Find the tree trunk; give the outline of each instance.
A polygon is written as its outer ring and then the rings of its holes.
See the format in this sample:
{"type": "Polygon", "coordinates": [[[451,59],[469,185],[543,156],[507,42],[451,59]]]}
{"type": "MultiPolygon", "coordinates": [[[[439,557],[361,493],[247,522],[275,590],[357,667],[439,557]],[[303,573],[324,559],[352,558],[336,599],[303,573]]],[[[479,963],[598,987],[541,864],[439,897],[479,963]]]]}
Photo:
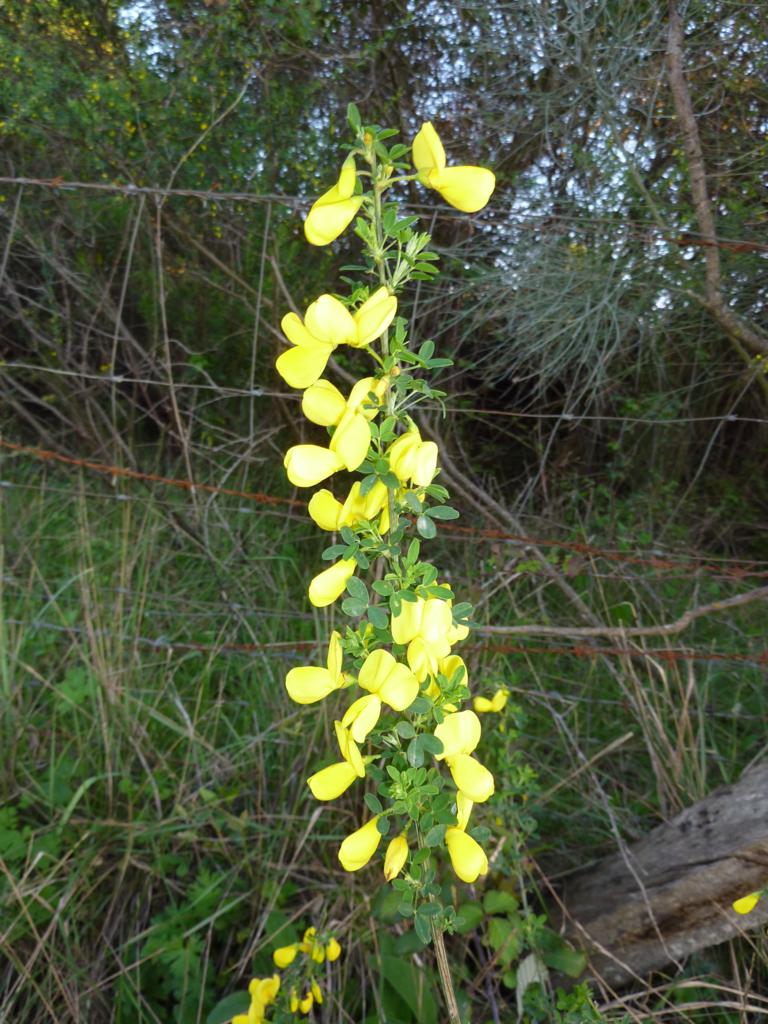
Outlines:
{"type": "Polygon", "coordinates": [[[569,879],[562,896],[561,918],[566,936],[589,952],[591,973],[614,987],[681,960],[693,952],[724,941],[768,920],[768,898],[763,899],[749,916],[740,916],[731,909],[732,901],[768,885],[768,762],[749,770],[737,784],[721,788],[657,828],[644,839],[569,879]]]}

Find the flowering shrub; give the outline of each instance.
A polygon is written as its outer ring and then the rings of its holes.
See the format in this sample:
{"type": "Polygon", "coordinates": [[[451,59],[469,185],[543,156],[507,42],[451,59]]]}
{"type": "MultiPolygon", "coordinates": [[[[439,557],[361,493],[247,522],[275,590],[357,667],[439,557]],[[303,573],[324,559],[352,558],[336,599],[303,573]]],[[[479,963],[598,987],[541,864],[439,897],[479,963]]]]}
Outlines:
{"type": "MultiPolygon", "coordinates": [[[[389,191],[401,183],[417,179],[462,212],[477,212],[487,204],[496,182],[490,169],[449,165],[434,126],[426,122],[413,140],[411,167],[406,144],[386,145],[394,131],[362,124],[356,107],[349,105],[349,121],[355,136],[336,183],[312,205],[304,225],[309,244],[328,245],[352,224],[363,246],[361,278],[346,295],[322,294],[308,306],[302,321],[294,312],[285,316],[281,325],[291,347],[277,358],[277,370],[289,386],[303,390],[302,410],[307,419],[328,431],[328,443],[295,445],[283,460],[288,478],[296,487],[311,488],[342,472],[360,474],[342,493],[323,487],[309,499],[308,514],[321,529],[339,534],[322,555],[331,565],[316,574],[307,587],[310,603],[323,608],[341,599],[349,625],[331,634],[325,664],[293,668],[284,680],[289,696],[299,704],[314,704],[341,689],[350,690],[351,700],[335,726],[338,751],[306,781],[315,799],[329,802],[363,779],[369,817],[341,843],[337,856],[345,871],[358,872],[371,861],[386,836],[382,874],[400,891],[400,913],[412,919],[420,939],[442,941],[442,932],[452,927],[454,908],[442,904],[437,879],[442,848],[459,878],[470,884],[489,871],[482,830],[469,827],[474,804],[486,802],[494,793],[494,776],[474,755],[482,737],[478,712],[501,711],[507,694],[476,699],[476,710],[461,708],[471,698],[466,665],[454,648],[469,634],[471,606],[460,601],[421,551],[421,540],[434,538],[438,523],[458,518],[439,479],[439,451],[434,441],[423,438],[413,416],[421,401],[442,402],[445,394],[429,385],[428,375],[451,364],[437,356],[431,339],[412,346],[404,317],[398,316],[398,297],[410,281],[430,279],[438,272],[429,234],[416,231],[417,217],[402,216],[389,191]],[[323,375],[334,351],[343,344],[365,353],[371,361],[365,375],[346,394],[323,375]]],[[[451,1019],[457,1019],[453,994],[446,992],[451,1019]]]]}

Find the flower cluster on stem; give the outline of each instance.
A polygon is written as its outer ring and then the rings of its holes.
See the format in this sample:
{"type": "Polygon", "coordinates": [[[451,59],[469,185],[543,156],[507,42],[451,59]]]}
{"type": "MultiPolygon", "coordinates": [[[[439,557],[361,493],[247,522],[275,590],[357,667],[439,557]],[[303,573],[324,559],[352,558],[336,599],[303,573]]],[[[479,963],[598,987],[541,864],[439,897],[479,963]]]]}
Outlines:
{"type": "MultiPolygon", "coordinates": [[[[363,249],[360,277],[346,294],[323,294],[309,304],[303,319],[290,312],[281,323],[290,347],[277,359],[277,370],[290,386],[303,390],[302,411],[309,421],[328,432],[325,442],[293,446],[285,455],[287,477],[296,487],[311,488],[339,474],[358,473],[350,482],[316,490],[309,502],[309,515],[319,527],[337,536],[322,555],[330,564],[311,579],[307,597],[318,608],[340,600],[350,623],[331,634],[325,664],[296,667],[287,674],[286,689],[296,703],[313,705],[340,690],[351,690],[351,700],[335,722],[337,748],[307,781],[313,796],[330,802],[355,784],[364,785],[369,817],[342,842],[337,855],[345,871],[364,869],[386,836],[383,875],[401,891],[401,913],[412,918],[422,941],[451,926],[452,910],[439,904],[439,848],[444,848],[458,878],[471,883],[488,871],[482,829],[470,829],[472,805],[488,800],[494,792],[494,778],[475,756],[482,732],[476,711],[461,708],[471,698],[466,665],[454,648],[469,634],[471,606],[457,600],[450,586],[421,554],[421,542],[435,537],[438,524],[458,517],[439,481],[439,446],[422,436],[413,413],[421,401],[441,402],[446,395],[429,384],[429,374],[451,364],[436,355],[433,340],[412,344],[398,304],[408,282],[434,278],[438,256],[429,248],[430,236],[416,229],[417,217],[403,215],[389,191],[402,182],[418,180],[460,211],[476,212],[486,204],[494,188],[493,172],[478,166],[450,165],[434,126],[424,123],[411,145],[387,143],[395,131],[362,124],[357,109],[350,104],[348,118],[355,136],[336,183],[314,203],[304,223],[309,244],[328,245],[352,224],[363,249]],[[331,356],[342,345],[369,356],[367,373],[346,394],[324,376],[331,356]]],[[[505,696],[479,705],[478,711],[501,710],[505,696]]]]}

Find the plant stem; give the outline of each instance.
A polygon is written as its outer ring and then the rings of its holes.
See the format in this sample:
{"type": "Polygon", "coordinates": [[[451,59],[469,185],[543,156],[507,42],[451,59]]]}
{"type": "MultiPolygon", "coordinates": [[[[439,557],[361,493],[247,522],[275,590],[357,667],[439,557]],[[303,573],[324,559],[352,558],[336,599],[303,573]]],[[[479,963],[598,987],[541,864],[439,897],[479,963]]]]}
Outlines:
{"type": "Polygon", "coordinates": [[[433,917],[431,925],[437,964],[450,1024],[461,1024],[461,1020],[455,994],[443,933],[433,917]]]}
{"type": "MultiPolygon", "coordinates": [[[[382,186],[378,178],[376,152],[371,148],[370,160],[373,195],[373,229],[375,244],[375,250],[372,254],[378,270],[380,283],[391,288],[392,283],[384,255],[384,240],[381,196],[382,186]]],[[[449,1024],[461,1024],[461,1020],[452,979],[443,933],[433,917],[431,927],[438,970],[448,1014],[449,1024]]],[[[394,490],[388,487],[388,496],[390,512],[390,530],[394,530],[396,524],[394,516],[394,490]]],[[[389,333],[387,329],[381,337],[382,353],[385,358],[389,355],[389,333]]],[[[390,386],[387,391],[387,412],[389,416],[394,410],[394,395],[390,386]]],[[[421,849],[423,845],[421,834],[417,827],[418,844],[421,849]]]]}

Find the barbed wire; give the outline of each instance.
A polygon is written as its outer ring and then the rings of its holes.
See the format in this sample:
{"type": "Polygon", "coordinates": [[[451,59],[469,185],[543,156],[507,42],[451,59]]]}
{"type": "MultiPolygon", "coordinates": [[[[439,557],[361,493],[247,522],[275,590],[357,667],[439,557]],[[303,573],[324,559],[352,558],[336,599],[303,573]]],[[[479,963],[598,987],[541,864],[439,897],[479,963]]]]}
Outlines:
{"type": "MultiPolygon", "coordinates": [[[[214,392],[224,398],[275,398],[295,402],[301,401],[301,395],[260,386],[245,388],[153,378],[134,377],[107,372],[94,373],[15,361],[0,361],[0,373],[15,370],[23,370],[75,379],[89,380],[111,385],[133,384],[182,390],[214,392]]],[[[445,404],[444,409],[452,414],[527,420],[546,420],[572,424],[584,422],[613,422],[642,425],[679,426],[694,423],[709,423],[768,424],[768,418],[745,416],[732,413],[717,415],[695,416],[646,417],[602,414],[584,414],[567,411],[547,413],[528,411],[485,409],[451,404],[445,404]]],[[[433,411],[444,408],[431,403],[424,403],[423,408],[433,411]]]]}
{"type": "MultiPolygon", "coordinates": [[[[551,655],[593,659],[604,656],[672,662],[691,661],[748,663],[757,666],[768,666],[768,650],[749,653],[667,648],[646,649],[614,646],[563,645],[505,644],[485,643],[463,645],[461,650],[464,655],[469,653],[496,656],[512,654],[551,655]]],[[[127,636],[109,630],[57,624],[39,620],[26,621],[8,617],[5,623],[30,629],[43,629],[59,633],[114,639],[170,652],[178,651],[218,654],[230,653],[243,654],[269,654],[293,659],[295,654],[315,649],[324,650],[328,640],[301,640],[254,642],[240,642],[225,640],[215,644],[185,640],[177,640],[162,636],[155,638],[138,635],[127,636]]],[[[482,635],[483,627],[477,627],[475,632],[482,635]]]]}
{"type": "MultiPolygon", "coordinates": [[[[691,571],[717,574],[740,580],[768,577],[768,569],[758,568],[768,564],[764,561],[708,558],[707,562],[687,555],[660,555],[642,556],[581,542],[562,539],[540,538],[493,528],[464,527],[452,525],[441,534],[445,537],[456,535],[503,541],[540,548],[558,549],[592,557],[651,568],[655,570],[685,568],[691,571]]],[[[308,503],[304,500],[221,487],[180,478],[174,478],[68,456],[45,449],[20,444],[0,439],[0,446],[21,455],[81,468],[117,478],[125,478],[155,483],[188,491],[198,490],[207,493],[235,497],[261,504],[304,509],[308,503]]]]}
{"type": "MultiPolygon", "coordinates": [[[[199,189],[168,188],[117,183],[72,181],[57,177],[49,179],[18,176],[0,176],[0,184],[21,187],[40,187],[65,191],[88,190],[129,197],[153,196],[158,199],[172,197],[192,198],[210,202],[245,202],[259,204],[278,204],[293,209],[304,207],[310,203],[311,197],[290,196],[281,193],[226,192],[217,188],[199,189]]],[[[666,241],[679,246],[715,246],[738,251],[768,252],[768,245],[750,239],[717,237],[707,239],[689,231],[674,236],[654,222],[620,217],[557,213],[542,213],[534,217],[507,208],[495,210],[495,218],[522,217],[515,227],[541,228],[551,222],[593,223],[640,228],[645,232],[660,234],[666,241]]],[[[414,208],[437,213],[444,218],[460,218],[436,204],[414,203],[414,208]]],[[[646,238],[638,233],[637,238],[646,238]]]]}

